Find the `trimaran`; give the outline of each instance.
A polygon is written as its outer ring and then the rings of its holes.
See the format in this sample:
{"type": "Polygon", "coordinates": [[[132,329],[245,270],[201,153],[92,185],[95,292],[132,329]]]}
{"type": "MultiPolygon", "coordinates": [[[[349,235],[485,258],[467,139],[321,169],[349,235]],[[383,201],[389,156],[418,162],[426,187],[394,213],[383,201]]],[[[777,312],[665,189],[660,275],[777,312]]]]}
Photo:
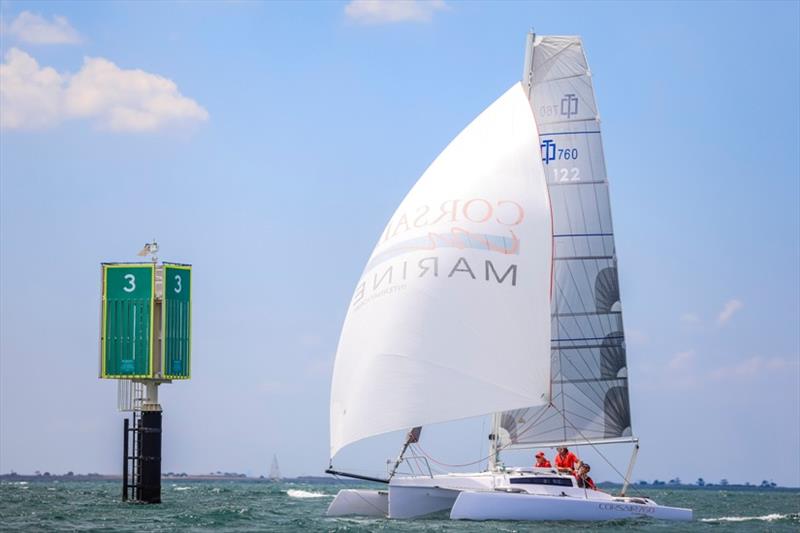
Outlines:
{"type": "MultiPolygon", "coordinates": [[[[561,520],[602,520],[644,517],[691,521],[692,510],[657,505],[650,498],[625,495],[639,442],[631,431],[626,357],[612,222],[600,127],[591,76],[580,37],[528,35],[523,77],[468,125],[432,163],[399,206],[372,253],[354,293],[341,334],[333,375],[330,410],[331,460],[344,446],[372,436],[413,427],[386,480],[388,490],[341,490],[328,508],[328,516],[357,515],[411,518],[447,511],[452,519],[561,520]],[[428,470],[408,475],[397,474],[407,449],[419,440],[422,426],[492,413],[491,451],[486,472],[435,475],[428,470]],[[500,461],[501,449],[614,443],[631,442],[635,448],[620,496],[579,487],[574,476],[548,468],[509,468],[500,461]]],[[[372,478],[339,472],[331,465],[329,473],[372,478]]]]}

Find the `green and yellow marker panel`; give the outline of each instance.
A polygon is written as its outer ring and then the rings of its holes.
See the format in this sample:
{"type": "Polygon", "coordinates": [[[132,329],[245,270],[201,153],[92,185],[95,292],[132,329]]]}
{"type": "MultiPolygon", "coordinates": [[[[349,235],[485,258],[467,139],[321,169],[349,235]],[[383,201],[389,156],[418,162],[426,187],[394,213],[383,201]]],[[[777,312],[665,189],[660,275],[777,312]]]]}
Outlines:
{"type": "Polygon", "coordinates": [[[163,345],[163,374],[166,379],[190,379],[191,347],[191,265],[164,264],[164,286],[162,319],[163,345]]]}
{"type": "Polygon", "coordinates": [[[103,286],[101,340],[101,378],[150,378],[153,373],[153,314],[155,273],[153,265],[132,263],[134,264],[102,264],[103,286]]]}

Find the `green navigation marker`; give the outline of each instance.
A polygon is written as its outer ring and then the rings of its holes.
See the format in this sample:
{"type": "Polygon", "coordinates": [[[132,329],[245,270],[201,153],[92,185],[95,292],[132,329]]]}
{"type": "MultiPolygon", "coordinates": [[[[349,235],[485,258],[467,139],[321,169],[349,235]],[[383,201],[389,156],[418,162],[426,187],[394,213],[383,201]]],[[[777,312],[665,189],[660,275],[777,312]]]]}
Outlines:
{"type": "Polygon", "coordinates": [[[191,265],[165,264],[163,268],[164,278],[163,311],[162,315],[163,351],[163,376],[168,379],[190,379],[191,325],[191,265]]]}
{"type": "Polygon", "coordinates": [[[154,265],[141,264],[102,264],[103,286],[101,344],[101,378],[143,378],[152,377],[153,369],[152,355],[153,335],[154,265]]]}

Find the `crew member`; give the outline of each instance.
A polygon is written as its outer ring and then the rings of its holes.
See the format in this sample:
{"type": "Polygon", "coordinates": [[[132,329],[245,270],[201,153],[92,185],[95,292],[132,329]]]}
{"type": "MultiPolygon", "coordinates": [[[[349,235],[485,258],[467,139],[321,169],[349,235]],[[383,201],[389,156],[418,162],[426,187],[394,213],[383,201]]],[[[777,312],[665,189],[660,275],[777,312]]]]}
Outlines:
{"type": "Polygon", "coordinates": [[[575,471],[576,464],[580,462],[575,454],[571,452],[565,447],[558,448],[558,453],[555,458],[555,462],[556,466],[560,472],[574,473],[575,471]]]}
{"type": "Polygon", "coordinates": [[[540,451],[535,455],[536,461],[535,467],[544,468],[549,468],[553,467],[542,451],[540,451]]]}
{"type": "Polygon", "coordinates": [[[590,470],[590,465],[586,463],[581,463],[581,464],[577,471],[574,475],[577,481],[578,487],[588,489],[597,490],[597,488],[591,477],[587,476],[590,470]]]}

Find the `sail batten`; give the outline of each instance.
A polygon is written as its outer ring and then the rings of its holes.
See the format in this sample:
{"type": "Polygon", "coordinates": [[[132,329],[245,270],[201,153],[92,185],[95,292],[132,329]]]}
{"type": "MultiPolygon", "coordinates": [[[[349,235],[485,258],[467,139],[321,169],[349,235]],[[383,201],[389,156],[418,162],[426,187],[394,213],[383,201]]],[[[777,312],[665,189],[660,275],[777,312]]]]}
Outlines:
{"type": "Polygon", "coordinates": [[[543,166],[537,150],[539,133],[525,92],[519,82],[490,106],[460,133],[428,168],[397,209],[375,247],[353,295],[337,349],[331,393],[331,458],[347,444],[381,433],[547,403],[550,384],[550,284],[553,249],[550,207],[543,166]]]}
{"type": "Polygon", "coordinates": [[[524,78],[528,83],[528,96],[540,130],[539,143],[553,209],[554,253],[554,285],[551,327],[551,374],[552,396],[550,405],[503,412],[501,426],[512,446],[565,442],[627,441],[632,438],[627,373],[627,366],[613,229],[599,119],[590,73],[580,37],[545,36],[532,41],[524,78]]]}

